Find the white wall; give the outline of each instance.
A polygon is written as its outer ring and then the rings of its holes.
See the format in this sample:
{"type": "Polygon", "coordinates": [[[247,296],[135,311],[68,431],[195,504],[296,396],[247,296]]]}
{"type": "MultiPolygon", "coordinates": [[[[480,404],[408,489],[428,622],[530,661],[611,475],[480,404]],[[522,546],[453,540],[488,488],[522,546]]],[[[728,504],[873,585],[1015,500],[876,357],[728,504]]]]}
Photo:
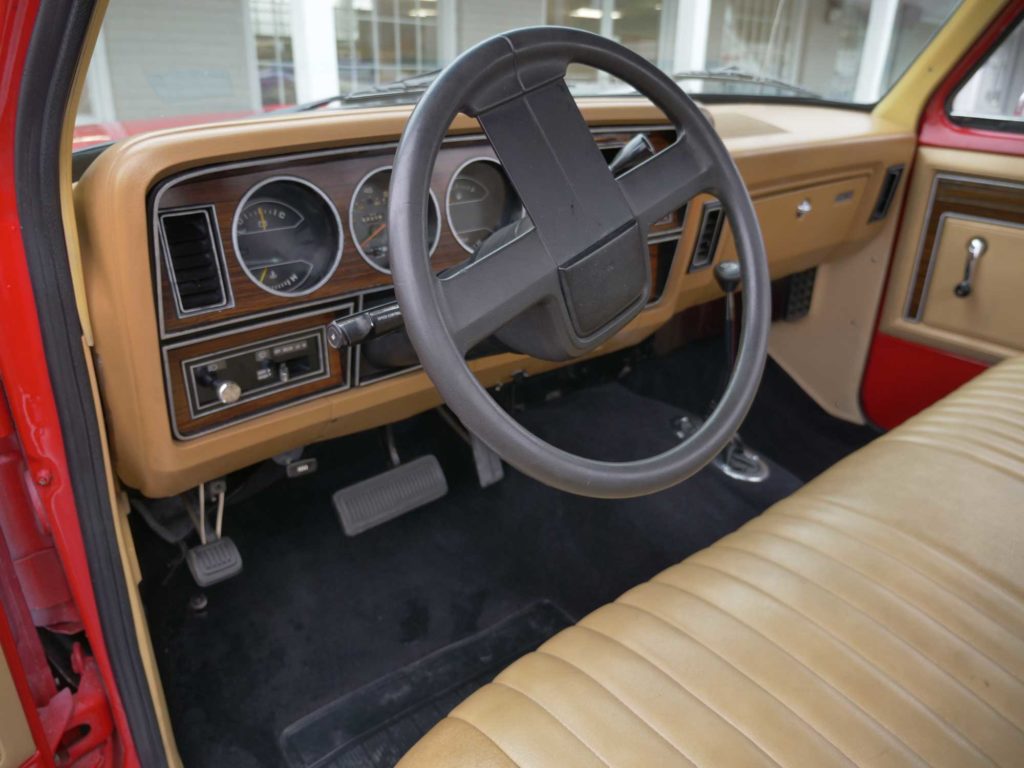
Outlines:
{"type": "Polygon", "coordinates": [[[457,0],[456,9],[456,32],[459,49],[463,50],[496,34],[518,27],[545,23],[545,0],[469,0],[457,0]]]}

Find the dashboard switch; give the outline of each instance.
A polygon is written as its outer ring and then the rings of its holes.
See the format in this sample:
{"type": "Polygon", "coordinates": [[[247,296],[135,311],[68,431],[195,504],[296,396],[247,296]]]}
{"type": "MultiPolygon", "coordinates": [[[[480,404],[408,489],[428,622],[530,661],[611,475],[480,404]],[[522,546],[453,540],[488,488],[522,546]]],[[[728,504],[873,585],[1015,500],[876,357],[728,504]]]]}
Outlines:
{"type": "Polygon", "coordinates": [[[221,380],[214,382],[214,387],[218,400],[225,405],[235,403],[241,398],[242,390],[239,384],[230,380],[221,380]]]}

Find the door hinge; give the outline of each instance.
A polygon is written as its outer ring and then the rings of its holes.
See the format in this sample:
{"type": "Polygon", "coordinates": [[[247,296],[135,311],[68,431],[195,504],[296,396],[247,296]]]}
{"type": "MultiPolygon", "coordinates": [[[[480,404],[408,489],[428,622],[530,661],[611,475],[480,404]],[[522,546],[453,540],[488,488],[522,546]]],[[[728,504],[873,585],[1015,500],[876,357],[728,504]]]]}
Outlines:
{"type": "Polygon", "coordinates": [[[77,689],[64,688],[55,695],[47,705],[38,710],[48,742],[57,765],[70,768],[100,768],[113,765],[113,722],[109,704],[95,660],[86,654],[81,644],[75,643],[71,656],[72,668],[80,677],[77,689]]]}

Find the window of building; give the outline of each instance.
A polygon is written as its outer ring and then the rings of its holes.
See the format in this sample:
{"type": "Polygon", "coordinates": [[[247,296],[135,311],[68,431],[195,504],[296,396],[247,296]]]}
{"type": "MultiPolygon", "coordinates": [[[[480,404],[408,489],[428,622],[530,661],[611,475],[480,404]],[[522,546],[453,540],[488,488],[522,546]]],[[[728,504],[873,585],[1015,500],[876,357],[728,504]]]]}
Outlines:
{"type": "Polygon", "coordinates": [[[290,7],[288,0],[250,0],[254,40],[260,92],[263,107],[295,103],[296,97],[290,7]]]}
{"type": "MultiPolygon", "coordinates": [[[[75,140],[78,148],[152,129],[235,118],[280,106],[319,101],[442,68],[463,51],[489,37],[517,27],[552,24],[591,31],[624,44],[671,76],[696,97],[781,97],[869,105],[877,101],[901,75],[954,10],[959,0],[182,0],[173,4],[150,0],[109,0],[101,37],[89,69],[75,140]]],[[[970,92],[971,110],[1012,114],[1021,91],[1011,76],[1020,45],[996,57],[970,92]]],[[[573,67],[567,79],[577,96],[630,95],[629,86],[593,69],[573,67]]],[[[345,108],[345,102],[328,101],[328,106],[345,108]]],[[[404,91],[393,89],[388,98],[399,98],[404,91]]]]}
{"type": "Polygon", "coordinates": [[[337,50],[339,92],[347,92],[392,81],[439,68],[443,65],[438,48],[438,4],[436,0],[335,0],[335,27],[337,50]]]}

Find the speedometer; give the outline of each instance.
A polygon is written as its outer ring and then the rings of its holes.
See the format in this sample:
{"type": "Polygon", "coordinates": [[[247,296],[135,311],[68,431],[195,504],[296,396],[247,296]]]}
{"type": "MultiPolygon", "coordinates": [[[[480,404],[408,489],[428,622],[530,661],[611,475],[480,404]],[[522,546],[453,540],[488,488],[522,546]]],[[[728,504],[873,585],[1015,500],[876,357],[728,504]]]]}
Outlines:
{"type": "Polygon", "coordinates": [[[337,209],[322,191],[311,183],[296,177],[273,177],[257,184],[247,192],[236,210],[232,232],[234,248],[240,264],[247,277],[263,290],[276,295],[305,295],[318,289],[333,275],[340,261],[343,235],[337,209]]]}
{"type": "Polygon", "coordinates": [[[495,159],[483,157],[471,160],[463,164],[454,175],[448,187],[446,206],[449,225],[456,239],[465,250],[472,253],[495,231],[526,216],[521,200],[502,167],[495,159]]]}
{"type": "MultiPolygon", "coordinates": [[[[382,167],[371,172],[360,181],[354,192],[350,208],[350,226],[357,251],[372,268],[390,275],[388,219],[389,188],[391,177],[391,167],[382,167]]],[[[432,254],[437,245],[440,231],[438,203],[431,191],[427,222],[428,251],[432,254]]]]}

